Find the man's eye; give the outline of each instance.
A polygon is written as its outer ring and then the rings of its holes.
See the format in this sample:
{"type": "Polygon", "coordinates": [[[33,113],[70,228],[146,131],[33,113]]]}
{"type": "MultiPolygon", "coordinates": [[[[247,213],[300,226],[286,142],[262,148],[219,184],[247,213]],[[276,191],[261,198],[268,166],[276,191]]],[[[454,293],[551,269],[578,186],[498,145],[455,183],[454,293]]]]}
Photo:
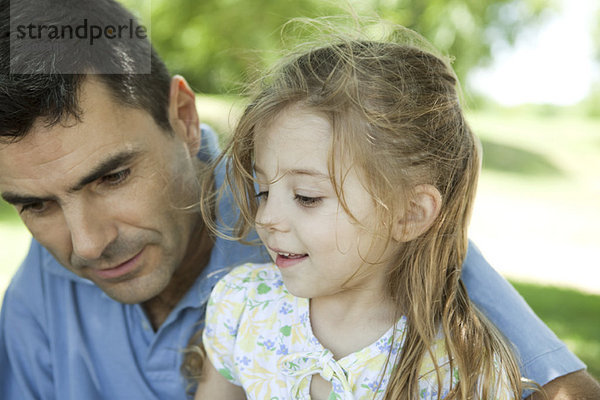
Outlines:
{"type": "Polygon", "coordinates": [[[27,212],[33,213],[36,214],[40,214],[47,210],[48,206],[46,202],[39,201],[41,202],[36,202],[24,204],[21,206],[20,213],[27,212]]]}
{"type": "Polygon", "coordinates": [[[129,169],[125,169],[120,171],[106,175],[105,176],[101,178],[101,182],[104,183],[111,185],[117,185],[123,182],[130,174],[131,170],[129,169]]]}
{"type": "Polygon", "coordinates": [[[295,199],[301,206],[306,207],[314,207],[318,205],[322,200],[324,198],[320,197],[312,197],[304,196],[296,194],[295,199]]]}

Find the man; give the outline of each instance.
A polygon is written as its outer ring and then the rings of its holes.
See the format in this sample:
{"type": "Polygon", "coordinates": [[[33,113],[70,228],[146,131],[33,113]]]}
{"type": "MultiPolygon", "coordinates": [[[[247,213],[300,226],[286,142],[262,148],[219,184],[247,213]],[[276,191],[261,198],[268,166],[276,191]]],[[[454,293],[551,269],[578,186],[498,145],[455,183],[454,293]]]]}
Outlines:
{"type": "MultiPolygon", "coordinates": [[[[208,293],[227,268],[248,260],[257,261],[266,257],[259,249],[209,236],[197,208],[204,164],[218,153],[213,132],[199,124],[193,93],[182,77],[171,78],[143,35],[115,38],[117,28],[129,24],[129,32],[143,32],[133,17],[113,0],[61,1],[20,0],[10,5],[11,17],[3,16],[0,25],[0,140],[0,194],[15,206],[34,238],[29,253],[6,292],[0,316],[0,399],[184,399],[187,385],[180,373],[184,348],[201,326],[208,293]],[[56,43],[50,34],[69,33],[68,27],[88,26],[90,34],[73,48],[73,36],[56,43]],[[92,26],[98,26],[105,35],[91,44],[92,26]],[[9,21],[14,29],[9,37],[9,21]]],[[[524,374],[546,386],[555,398],[593,398],[597,385],[584,370],[585,366],[539,321],[514,290],[490,268],[474,246],[469,251],[463,278],[473,298],[518,348],[524,364],[524,374]]],[[[217,208],[225,226],[236,218],[231,203],[224,199],[217,208]]],[[[218,170],[216,184],[223,183],[223,171],[218,170]]],[[[0,0],[0,10],[9,9],[6,0],[0,0]]]]}

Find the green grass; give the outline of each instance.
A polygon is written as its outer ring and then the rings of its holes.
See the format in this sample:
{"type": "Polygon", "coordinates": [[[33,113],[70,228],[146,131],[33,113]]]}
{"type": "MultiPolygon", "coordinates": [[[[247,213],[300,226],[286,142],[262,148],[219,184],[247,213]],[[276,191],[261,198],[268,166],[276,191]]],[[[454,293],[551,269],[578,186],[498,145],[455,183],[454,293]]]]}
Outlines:
{"type": "Polygon", "coordinates": [[[511,112],[497,113],[469,113],[468,119],[477,135],[481,138],[484,150],[484,170],[498,171],[512,176],[522,181],[534,176],[578,183],[593,184],[600,176],[600,119],[583,119],[577,116],[559,115],[539,117],[534,115],[511,112]]]}
{"type": "Polygon", "coordinates": [[[591,375],[600,381],[600,296],[582,293],[576,290],[510,281],[537,314],[568,346],[587,366],[591,375]]]}
{"type": "Polygon", "coordinates": [[[0,224],[4,225],[5,224],[12,224],[21,223],[17,212],[14,207],[0,199],[0,224]]]}
{"type": "Polygon", "coordinates": [[[481,138],[482,147],[485,155],[483,159],[482,166],[484,170],[490,170],[499,171],[503,173],[509,173],[518,174],[522,176],[545,177],[560,177],[564,175],[564,171],[554,162],[544,155],[531,150],[528,150],[511,145],[497,142],[492,139],[481,138]]]}
{"type": "Polygon", "coordinates": [[[12,206],[0,199],[0,304],[1,306],[4,291],[15,271],[25,255],[29,241],[30,235],[22,223],[16,211],[12,206]]]}

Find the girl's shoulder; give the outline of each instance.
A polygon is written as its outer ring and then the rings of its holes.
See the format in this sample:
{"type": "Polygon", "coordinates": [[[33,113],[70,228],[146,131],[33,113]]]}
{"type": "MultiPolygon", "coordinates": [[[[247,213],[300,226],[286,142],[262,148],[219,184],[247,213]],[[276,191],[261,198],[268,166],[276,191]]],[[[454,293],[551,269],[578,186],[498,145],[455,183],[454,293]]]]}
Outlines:
{"type": "Polygon", "coordinates": [[[238,298],[254,298],[258,296],[265,297],[280,296],[287,293],[279,271],[273,263],[258,264],[252,263],[247,263],[234,268],[218,282],[213,291],[213,297],[238,298]]]}
{"type": "Polygon", "coordinates": [[[260,286],[260,284],[280,286],[278,282],[282,282],[281,274],[277,268],[273,263],[265,263],[261,264],[251,263],[246,263],[233,268],[229,273],[222,278],[222,281],[228,284],[235,284],[250,287],[260,286]]]}

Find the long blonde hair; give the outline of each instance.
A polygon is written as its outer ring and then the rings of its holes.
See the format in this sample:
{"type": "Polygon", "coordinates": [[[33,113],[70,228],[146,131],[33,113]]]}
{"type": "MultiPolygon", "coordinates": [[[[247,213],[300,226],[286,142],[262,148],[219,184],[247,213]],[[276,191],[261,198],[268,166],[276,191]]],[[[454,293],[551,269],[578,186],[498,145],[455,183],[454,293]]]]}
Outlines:
{"type": "MultiPolygon", "coordinates": [[[[340,188],[343,177],[336,176],[335,154],[348,155],[363,174],[365,186],[372,196],[385,233],[391,236],[392,218],[411,201],[410,189],[420,184],[431,184],[440,191],[443,202],[440,213],[430,229],[417,238],[403,244],[393,260],[387,290],[397,306],[397,315],[406,314],[408,325],[402,351],[397,359],[388,358],[392,374],[384,399],[401,399],[418,398],[419,369],[425,357],[431,352],[441,327],[451,365],[459,370],[459,384],[447,394],[447,399],[488,398],[507,392],[519,399],[522,390],[518,365],[510,346],[496,329],[476,308],[469,298],[460,277],[468,246],[467,230],[480,167],[478,142],[465,120],[459,98],[457,78],[447,62],[429,52],[413,46],[386,41],[338,39],[334,42],[288,57],[260,82],[257,93],[245,110],[221,159],[227,163],[227,182],[240,209],[240,217],[235,228],[235,237],[244,238],[253,228],[257,206],[253,174],[255,132],[267,126],[287,107],[298,105],[327,117],[332,127],[332,150],[329,165],[334,188],[340,188]]],[[[203,206],[209,211],[215,200],[205,198],[203,206]]],[[[341,205],[348,211],[343,192],[338,190],[341,205]]],[[[442,385],[438,375],[440,397],[442,385]]]]}

